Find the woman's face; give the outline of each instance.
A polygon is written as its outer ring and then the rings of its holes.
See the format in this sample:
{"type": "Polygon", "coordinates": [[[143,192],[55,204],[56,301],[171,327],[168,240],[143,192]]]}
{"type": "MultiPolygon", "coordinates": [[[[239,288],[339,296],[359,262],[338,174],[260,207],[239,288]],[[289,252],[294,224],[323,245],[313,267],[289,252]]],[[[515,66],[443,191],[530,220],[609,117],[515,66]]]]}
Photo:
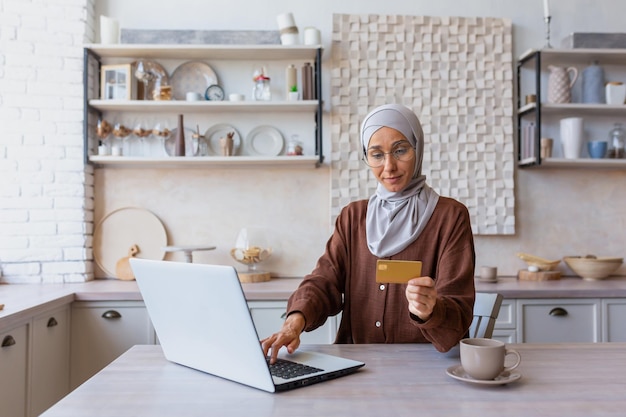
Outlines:
{"type": "Polygon", "coordinates": [[[368,155],[384,158],[381,166],[377,167],[369,167],[377,179],[388,191],[393,192],[402,191],[409,183],[413,177],[415,166],[415,151],[405,136],[397,130],[387,127],[382,127],[375,132],[371,137],[367,150],[368,155]],[[402,160],[397,159],[393,154],[395,152],[402,160]]]}

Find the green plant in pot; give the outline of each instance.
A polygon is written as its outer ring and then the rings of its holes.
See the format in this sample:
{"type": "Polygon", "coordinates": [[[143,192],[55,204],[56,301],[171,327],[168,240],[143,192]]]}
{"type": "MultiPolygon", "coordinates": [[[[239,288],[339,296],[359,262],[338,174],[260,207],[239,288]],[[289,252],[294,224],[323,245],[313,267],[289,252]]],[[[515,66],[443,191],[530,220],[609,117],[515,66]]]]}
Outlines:
{"type": "Polygon", "coordinates": [[[292,85],[289,89],[288,97],[290,101],[294,101],[299,100],[299,94],[297,85],[292,85]]]}

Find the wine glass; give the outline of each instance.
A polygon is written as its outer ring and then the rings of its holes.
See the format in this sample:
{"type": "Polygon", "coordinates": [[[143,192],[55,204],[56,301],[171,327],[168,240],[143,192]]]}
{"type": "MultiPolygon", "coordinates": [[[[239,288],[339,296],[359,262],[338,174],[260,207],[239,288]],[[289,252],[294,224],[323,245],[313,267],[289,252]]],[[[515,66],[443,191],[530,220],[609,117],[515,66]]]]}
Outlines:
{"type": "Polygon", "coordinates": [[[99,141],[98,145],[106,145],[108,139],[112,133],[113,127],[108,121],[100,117],[97,122],[96,131],[96,135],[99,141]]]}
{"type": "Polygon", "coordinates": [[[152,71],[149,61],[139,60],[136,64],[136,69],[134,74],[137,79],[143,83],[144,100],[152,100],[152,95],[150,91],[150,83],[156,79],[157,75],[152,71]]]}
{"type": "Polygon", "coordinates": [[[167,140],[172,136],[172,132],[169,126],[167,119],[163,119],[158,121],[153,128],[152,132],[155,137],[159,139],[162,152],[166,157],[168,155],[165,151],[165,144],[167,140]]]}
{"type": "Polygon", "coordinates": [[[117,120],[114,124],[112,132],[113,133],[114,141],[112,145],[112,155],[117,156],[123,155],[127,152],[129,152],[127,148],[128,148],[127,138],[133,131],[122,122],[117,120]]]}
{"type": "Polygon", "coordinates": [[[147,156],[146,147],[146,138],[152,134],[152,130],[148,128],[147,123],[144,119],[138,118],[133,125],[133,135],[139,142],[139,148],[135,151],[130,150],[132,155],[141,156],[147,156]]]}

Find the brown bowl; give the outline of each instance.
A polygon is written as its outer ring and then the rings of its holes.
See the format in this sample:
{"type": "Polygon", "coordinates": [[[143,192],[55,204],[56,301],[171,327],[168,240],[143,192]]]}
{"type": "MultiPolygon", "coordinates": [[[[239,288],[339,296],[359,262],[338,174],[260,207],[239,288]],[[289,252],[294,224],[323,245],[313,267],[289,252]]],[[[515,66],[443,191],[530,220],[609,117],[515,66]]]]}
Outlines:
{"type": "Polygon", "coordinates": [[[587,257],[569,256],[562,259],[574,273],[586,280],[596,280],[605,278],[609,276],[621,266],[623,262],[623,258],[605,257],[587,257]]]}

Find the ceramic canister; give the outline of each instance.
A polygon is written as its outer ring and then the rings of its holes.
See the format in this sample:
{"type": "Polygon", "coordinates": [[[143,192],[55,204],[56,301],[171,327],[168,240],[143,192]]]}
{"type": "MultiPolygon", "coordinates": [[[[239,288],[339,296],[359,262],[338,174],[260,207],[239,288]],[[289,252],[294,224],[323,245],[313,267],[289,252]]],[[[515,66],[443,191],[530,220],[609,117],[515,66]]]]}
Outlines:
{"type": "Polygon", "coordinates": [[[584,140],[583,119],[576,117],[560,119],[560,137],[563,153],[563,157],[566,159],[575,159],[580,158],[584,140]]]}
{"type": "Polygon", "coordinates": [[[605,89],[606,103],[610,105],[624,105],[626,100],[626,85],[621,82],[607,82],[605,89]]]}
{"type": "Polygon", "coordinates": [[[604,69],[595,62],[583,70],[582,75],[582,103],[605,103],[604,69]]]}

